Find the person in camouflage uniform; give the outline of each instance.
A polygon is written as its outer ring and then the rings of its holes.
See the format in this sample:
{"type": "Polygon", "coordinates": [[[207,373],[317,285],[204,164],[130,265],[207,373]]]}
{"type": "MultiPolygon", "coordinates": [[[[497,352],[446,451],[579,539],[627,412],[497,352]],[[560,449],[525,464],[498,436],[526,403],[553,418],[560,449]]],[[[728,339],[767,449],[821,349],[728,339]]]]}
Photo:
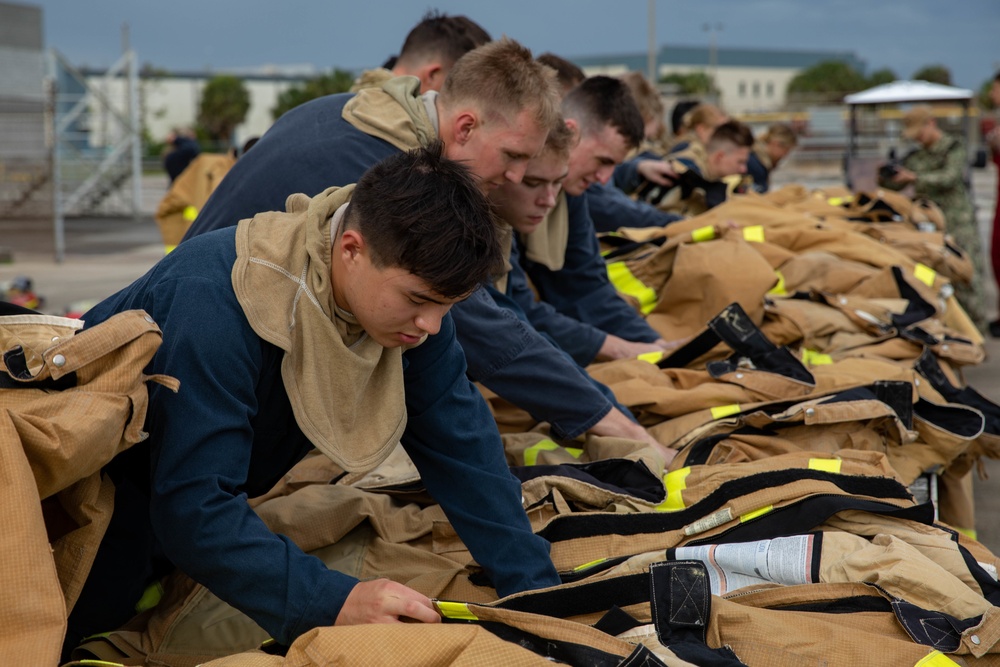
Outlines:
{"type": "Polygon", "coordinates": [[[903,158],[902,165],[897,167],[893,176],[889,179],[880,171],[879,184],[889,189],[900,190],[912,183],[916,197],[926,198],[938,205],[945,216],[947,233],[951,235],[959,246],[967,252],[974,266],[974,275],[971,284],[955,284],[955,294],[967,313],[981,331],[987,330],[983,289],[984,265],[980,239],[973,206],[965,179],[968,153],[959,138],[943,133],[928,107],[915,107],[903,117],[903,137],[921,144],[919,148],[903,158]]]}

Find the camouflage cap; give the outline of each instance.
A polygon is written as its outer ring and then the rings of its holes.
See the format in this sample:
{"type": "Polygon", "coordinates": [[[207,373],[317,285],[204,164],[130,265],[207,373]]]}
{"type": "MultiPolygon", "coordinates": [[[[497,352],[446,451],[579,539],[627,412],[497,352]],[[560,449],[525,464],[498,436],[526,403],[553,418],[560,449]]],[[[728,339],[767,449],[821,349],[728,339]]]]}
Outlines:
{"type": "Polygon", "coordinates": [[[902,136],[909,140],[915,140],[920,131],[928,121],[933,120],[933,115],[929,107],[925,106],[920,106],[913,108],[904,114],[902,121],[903,125],[902,136]]]}

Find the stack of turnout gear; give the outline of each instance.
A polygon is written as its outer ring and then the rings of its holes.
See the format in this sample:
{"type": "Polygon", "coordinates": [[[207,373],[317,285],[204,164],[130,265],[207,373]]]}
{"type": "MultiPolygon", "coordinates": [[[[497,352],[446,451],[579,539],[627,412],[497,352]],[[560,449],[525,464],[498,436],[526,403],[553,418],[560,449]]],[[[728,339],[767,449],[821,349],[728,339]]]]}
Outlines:
{"type": "MultiPolygon", "coordinates": [[[[971,536],[972,515],[963,484],[982,457],[1000,455],[1000,408],[962,382],[962,367],[983,361],[982,341],[951,295],[950,285],[968,274],[968,258],[941,233],[936,209],[900,198],[786,189],[764,196],[737,197],[701,216],[660,230],[624,230],[605,238],[609,271],[622,293],[668,338],[689,340],[672,352],[589,367],[660,441],[680,450],[668,467],[643,443],[592,436],[562,442],[526,417],[502,419],[507,462],[522,484],[523,505],[535,531],[548,540],[561,585],[499,599],[401,448],[371,472],[347,473],[320,453],[306,457],[266,495],[249,501],[268,526],[339,571],[361,578],[389,577],[433,598],[444,623],[319,627],[279,647],[251,620],[178,571],[163,579],[148,606],[125,626],[92,639],[75,654],[79,664],[229,667],[352,664],[462,665],[869,666],[1000,665],[1000,559],[971,536]]],[[[39,382],[64,382],[63,363],[72,358],[76,386],[88,386],[94,375],[34,319],[0,324],[7,375],[29,386],[0,392],[28,457],[18,478],[24,506],[41,503],[80,478],[97,494],[104,481],[89,475],[118,450],[139,439],[145,380],[141,367],[159,342],[153,324],[129,315],[73,337],[71,321],[67,344],[99,341],[128,353],[110,390],[130,397],[116,429],[101,436],[107,449],[71,476],[49,484],[36,468],[31,424],[23,397],[53,400],[72,386],[41,387],[39,382]],[[30,337],[36,350],[23,373],[12,350],[30,337]]],[[[49,577],[46,633],[57,633],[60,613],[75,593],[61,566],[49,577]]],[[[33,537],[31,559],[45,561],[46,538],[63,554],[66,527],[46,534],[42,514],[24,530],[33,537]]],[[[17,571],[11,569],[8,610],[35,596],[14,591],[17,571]]],[[[18,645],[22,652],[41,645],[33,640],[18,645]]],[[[499,420],[509,407],[493,402],[499,420]]]]}

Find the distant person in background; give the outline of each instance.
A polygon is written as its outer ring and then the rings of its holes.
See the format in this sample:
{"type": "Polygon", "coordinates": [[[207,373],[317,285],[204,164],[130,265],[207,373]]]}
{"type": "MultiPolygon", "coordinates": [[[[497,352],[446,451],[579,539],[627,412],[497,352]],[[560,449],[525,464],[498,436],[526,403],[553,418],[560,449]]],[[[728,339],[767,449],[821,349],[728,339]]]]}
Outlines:
{"type": "MultiPolygon", "coordinates": [[[[1000,178],[998,176],[996,203],[991,236],[991,261],[995,279],[1000,289],[1000,178]]],[[[991,153],[992,160],[1000,172],[1000,130],[995,117],[991,119],[990,127],[984,132],[984,136],[991,153]]],[[[995,109],[1000,109],[1000,71],[995,76],[990,88],[990,99],[995,109]]],[[[1000,308],[998,308],[998,319],[991,321],[988,326],[990,335],[994,337],[1000,337],[1000,308]]]]}
{"type": "Polygon", "coordinates": [[[636,102],[644,121],[644,140],[637,151],[640,154],[648,152],[661,156],[666,153],[668,140],[664,119],[665,110],[659,90],[639,71],[630,71],[618,77],[628,86],[636,102]]]}
{"type": "Polygon", "coordinates": [[[168,135],[165,142],[167,151],[163,159],[165,170],[171,183],[184,171],[194,158],[200,154],[200,148],[191,130],[175,128],[168,135]]]}
{"type": "Polygon", "coordinates": [[[378,86],[393,77],[408,75],[417,77],[421,83],[421,92],[440,91],[448,72],[457,60],[466,53],[491,41],[490,35],[479,25],[465,16],[451,16],[442,13],[428,12],[422,19],[407,35],[398,56],[391,56],[380,68],[363,72],[352,88],[352,93],[364,87],[378,86]]]}
{"type": "Polygon", "coordinates": [[[967,151],[961,140],[942,131],[928,106],[917,106],[903,116],[903,138],[918,144],[918,148],[904,157],[900,165],[891,170],[891,175],[879,169],[879,186],[898,191],[912,184],[915,196],[928,199],[940,207],[946,220],[946,231],[969,256],[975,268],[971,284],[955,283],[955,295],[971,319],[981,331],[987,330],[982,285],[984,273],[982,250],[972,202],[966,183],[967,151]]]}
{"type": "Polygon", "coordinates": [[[697,100],[681,100],[676,103],[671,111],[670,126],[670,131],[674,137],[679,136],[682,132],[684,116],[695,107],[701,103],[697,100]]]}
{"type": "Polygon", "coordinates": [[[679,152],[685,150],[694,142],[698,142],[703,146],[707,144],[715,129],[729,120],[728,116],[717,106],[707,103],[700,103],[693,107],[683,115],[680,126],[677,131],[675,141],[670,149],[670,153],[679,152]]]}
{"type": "Polygon", "coordinates": [[[724,202],[731,194],[741,192],[742,180],[736,177],[746,173],[746,167],[753,141],[752,131],[745,124],[731,120],[716,127],[705,144],[695,138],[684,150],[671,152],[666,161],[675,174],[675,185],[670,187],[654,187],[641,189],[636,193],[640,198],[664,210],[686,216],[697,215],[724,202]]]}
{"type": "Polygon", "coordinates": [[[798,143],[795,133],[789,125],[782,123],[775,123],[770,126],[765,133],[755,143],[747,163],[747,173],[752,179],[752,189],[757,192],[763,193],[768,191],[770,174],[798,143]]]}
{"type": "Polygon", "coordinates": [[[551,68],[556,71],[557,79],[561,89],[561,93],[564,97],[570,90],[584,81],[586,76],[582,69],[573,63],[550,52],[539,55],[535,60],[551,68]]]}

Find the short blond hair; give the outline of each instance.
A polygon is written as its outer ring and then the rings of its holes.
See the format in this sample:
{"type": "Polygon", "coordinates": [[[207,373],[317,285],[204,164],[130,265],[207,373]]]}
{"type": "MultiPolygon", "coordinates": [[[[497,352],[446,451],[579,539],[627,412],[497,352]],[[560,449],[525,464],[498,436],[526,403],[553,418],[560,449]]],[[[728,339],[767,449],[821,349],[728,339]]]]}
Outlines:
{"type": "Polygon", "coordinates": [[[768,127],[761,140],[765,142],[775,141],[787,147],[791,148],[797,145],[797,137],[795,133],[789,125],[782,123],[774,123],[768,127]]]}
{"type": "Polygon", "coordinates": [[[631,92],[645,122],[657,119],[662,120],[665,109],[659,92],[647,78],[640,71],[629,71],[619,77],[627,86],[631,92]]]}
{"type": "Polygon", "coordinates": [[[712,121],[723,121],[726,117],[720,108],[712,104],[706,103],[700,103],[687,112],[683,117],[681,125],[681,133],[693,131],[695,127],[702,125],[718,125],[722,123],[712,121]]]}
{"type": "Polygon", "coordinates": [[[461,104],[472,104],[485,114],[498,114],[509,119],[526,110],[530,111],[540,127],[551,127],[559,116],[560,94],[555,72],[550,68],[536,61],[529,50],[510,38],[505,37],[472,50],[458,60],[448,74],[440,92],[440,101],[443,107],[451,108],[461,104]]]}

